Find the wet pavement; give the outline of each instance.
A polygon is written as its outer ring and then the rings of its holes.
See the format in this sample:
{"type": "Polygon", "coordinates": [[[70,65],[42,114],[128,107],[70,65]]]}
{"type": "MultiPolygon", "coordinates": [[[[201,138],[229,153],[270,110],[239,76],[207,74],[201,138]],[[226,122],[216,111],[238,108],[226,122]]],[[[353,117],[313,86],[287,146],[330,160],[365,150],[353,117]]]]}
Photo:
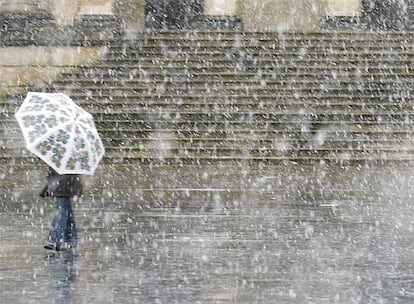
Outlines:
{"type": "Polygon", "coordinates": [[[102,166],[96,177],[85,180],[85,195],[74,202],[75,213],[80,236],[80,245],[76,252],[49,254],[42,247],[53,212],[53,200],[37,198],[36,194],[44,182],[41,169],[3,167],[2,184],[3,200],[0,204],[0,303],[365,303],[414,303],[414,198],[412,164],[406,163],[348,165],[310,164],[249,164],[226,162],[199,165],[168,165],[102,166]]]}

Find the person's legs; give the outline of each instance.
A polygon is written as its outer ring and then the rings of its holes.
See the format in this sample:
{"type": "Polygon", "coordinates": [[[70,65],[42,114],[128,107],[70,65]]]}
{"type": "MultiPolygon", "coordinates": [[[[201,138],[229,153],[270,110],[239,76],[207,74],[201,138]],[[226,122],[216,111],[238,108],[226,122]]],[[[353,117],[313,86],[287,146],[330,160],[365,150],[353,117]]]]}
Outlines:
{"type": "Polygon", "coordinates": [[[75,222],[74,215],[71,204],[69,202],[69,206],[68,210],[69,214],[68,216],[68,220],[65,233],[65,241],[69,246],[76,247],[77,245],[77,231],[75,222]]]}
{"type": "Polygon", "coordinates": [[[58,197],[56,203],[56,210],[54,218],[52,222],[51,227],[45,248],[48,249],[58,249],[60,245],[65,242],[65,234],[67,230],[68,221],[69,221],[70,197],[58,197]]]}

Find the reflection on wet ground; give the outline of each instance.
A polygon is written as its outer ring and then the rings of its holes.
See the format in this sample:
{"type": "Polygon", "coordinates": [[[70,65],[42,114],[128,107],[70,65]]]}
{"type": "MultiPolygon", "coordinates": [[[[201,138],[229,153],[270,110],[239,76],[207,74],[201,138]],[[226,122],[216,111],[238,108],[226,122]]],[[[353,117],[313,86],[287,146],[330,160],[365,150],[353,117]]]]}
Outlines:
{"type": "Polygon", "coordinates": [[[142,164],[136,168],[117,166],[103,168],[95,178],[86,180],[86,195],[75,202],[75,209],[81,240],[77,253],[65,252],[48,255],[42,247],[53,208],[53,200],[39,200],[35,194],[42,184],[42,173],[36,170],[23,174],[23,169],[7,168],[2,183],[4,199],[0,206],[0,298],[3,303],[414,303],[414,236],[413,171],[410,164],[362,165],[343,166],[320,164],[252,165],[225,163],[212,165],[151,166],[142,164]]]}

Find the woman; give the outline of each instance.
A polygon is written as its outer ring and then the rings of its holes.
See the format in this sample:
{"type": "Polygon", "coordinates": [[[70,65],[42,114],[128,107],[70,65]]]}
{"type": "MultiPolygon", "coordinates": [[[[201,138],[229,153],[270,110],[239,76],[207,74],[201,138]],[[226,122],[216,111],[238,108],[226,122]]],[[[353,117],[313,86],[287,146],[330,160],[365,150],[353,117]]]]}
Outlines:
{"type": "Polygon", "coordinates": [[[56,197],[56,210],[54,218],[52,222],[50,231],[44,248],[50,250],[55,250],[57,251],[70,249],[77,246],[77,234],[73,211],[71,205],[71,198],[80,195],[82,188],[81,178],[80,175],[59,175],[56,171],[49,167],[47,179],[47,184],[41,192],[40,196],[45,197],[47,196],[56,197]]]}

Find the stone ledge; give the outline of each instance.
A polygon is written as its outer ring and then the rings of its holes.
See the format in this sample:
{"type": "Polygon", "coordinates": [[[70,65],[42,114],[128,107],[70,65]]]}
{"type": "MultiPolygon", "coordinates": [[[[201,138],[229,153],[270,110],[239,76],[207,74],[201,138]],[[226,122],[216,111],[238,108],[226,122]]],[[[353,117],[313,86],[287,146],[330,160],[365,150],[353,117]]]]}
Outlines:
{"type": "Polygon", "coordinates": [[[32,46],[30,47],[8,47],[0,48],[0,96],[24,92],[32,86],[43,86],[48,83],[57,78],[59,74],[70,71],[75,67],[82,64],[90,64],[95,60],[100,57],[100,53],[103,52],[100,48],[88,47],[44,47],[32,46]]]}

